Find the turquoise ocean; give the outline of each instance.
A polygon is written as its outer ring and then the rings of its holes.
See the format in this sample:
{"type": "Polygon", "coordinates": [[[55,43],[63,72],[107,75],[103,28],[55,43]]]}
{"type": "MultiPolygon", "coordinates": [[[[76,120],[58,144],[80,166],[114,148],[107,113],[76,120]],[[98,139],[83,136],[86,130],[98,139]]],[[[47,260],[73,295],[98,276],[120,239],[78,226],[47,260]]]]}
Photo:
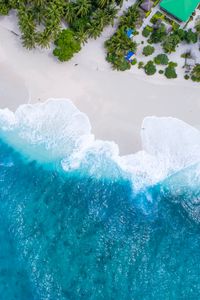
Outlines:
{"type": "Polygon", "coordinates": [[[0,110],[0,300],[135,300],[196,300],[200,298],[200,131],[177,119],[149,117],[144,120],[141,130],[142,150],[132,155],[120,156],[118,147],[114,142],[96,140],[91,131],[91,125],[86,115],[82,113],[68,100],[50,100],[43,104],[20,106],[15,113],[7,109],[0,110]]]}

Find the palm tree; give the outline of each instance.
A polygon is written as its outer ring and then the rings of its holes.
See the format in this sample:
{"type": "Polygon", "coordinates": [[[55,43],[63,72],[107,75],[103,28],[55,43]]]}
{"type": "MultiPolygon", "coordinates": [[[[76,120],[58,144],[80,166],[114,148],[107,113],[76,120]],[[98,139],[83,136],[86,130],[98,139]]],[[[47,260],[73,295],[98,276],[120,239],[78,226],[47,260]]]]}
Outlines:
{"type": "Polygon", "coordinates": [[[91,18],[91,22],[96,26],[100,27],[101,29],[102,30],[105,25],[107,21],[107,16],[106,11],[101,9],[97,9],[92,15],[91,18]]]}
{"type": "Polygon", "coordinates": [[[47,28],[45,28],[43,32],[39,32],[37,35],[37,36],[36,40],[38,45],[43,48],[49,48],[50,42],[52,38],[51,33],[51,31],[47,28]]]}
{"type": "Polygon", "coordinates": [[[24,47],[30,50],[31,49],[35,48],[36,41],[36,37],[35,33],[25,33],[27,34],[22,34],[21,39],[22,39],[22,43],[24,47]]]}
{"type": "Polygon", "coordinates": [[[100,8],[103,8],[110,5],[110,4],[114,4],[115,1],[113,0],[98,0],[97,3],[100,8]]]}
{"type": "Polygon", "coordinates": [[[31,49],[35,47],[36,39],[36,35],[35,31],[36,27],[33,17],[33,15],[28,11],[27,11],[25,6],[23,6],[18,10],[19,26],[22,33],[22,42],[25,48],[31,49]]]}
{"type": "Polygon", "coordinates": [[[91,9],[91,1],[89,0],[79,0],[75,3],[74,8],[75,6],[76,16],[80,17],[84,17],[84,16],[88,15],[91,9]]]}
{"type": "Polygon", "coordinates": [[[41,24],[43,20],[45,12],[45,7],[43,6],[35,6],[33,10],[33,14],[34,18],[37,23],[37,24],[41,24]]]}
{"type": "Polygon", "coordinates": [[[68,2],[65,8],[65,18],[68,23],[72,23],[73,21],[76,17],[76,11],[74,3],[70,2],[68,2]]]}
{"type": "Polygon", "coordinates": [[[92,21],[88,27],[87,32],[89,37],[96,39],[100,36],[102,31],[102,27],[98,24],[92,23],[92,21]]]}
{"type": "Polygon", "coordinates": [[[43,5],[44,1],[45,0],[33,0],[35,1],[32,0],[33,3],[37,6],[38,6],[38,7],[43,5]]]}
{"type": "Polygon", "coordinates": [[[101,8],[105,7],[107,5],[109,5],[107,4],[111,1],[107,0],[98,0],[98,6],[101,8]]]}
{"type": "Polygon", "coordinates": [[[81,29],[78,29],[80,30],[76,33],[77,37],[77,38],[80,42],[80,43],[84,45],[86,42],[87,44],[88,36],[88,32],[84,30],[83,29],[82,27],[81,29]]]}
{"type": "Polygon", "coordinates": [[[105,8],[106,18],[107,19],[105,25],[107,25],[112,24],[110,25],[114,26],[114,21],[117,15],[118,10],[113,6],[107,6],[109,7],[105,8]]]}
{"type": "Polygon", "coordinates": [[[10,0],[9,3],[10,7],[13,9],[17,9],[19,6],[19,1],[17,0],[10,0]]]}

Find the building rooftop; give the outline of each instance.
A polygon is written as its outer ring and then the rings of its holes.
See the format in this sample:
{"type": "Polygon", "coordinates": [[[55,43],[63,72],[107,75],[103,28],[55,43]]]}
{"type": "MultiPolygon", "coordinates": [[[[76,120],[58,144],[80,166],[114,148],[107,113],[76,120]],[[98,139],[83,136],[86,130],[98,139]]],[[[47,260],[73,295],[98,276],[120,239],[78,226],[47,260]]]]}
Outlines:
{"type": "Polygon", "coordinates": [[[172,15],[179,20],[183,22],[186,22],[190,17],[200,2],[199,0],[162,0],[160,4],[160,7],[167,12],[172,15]]]}
{"type": "Polygon", "coordinates": [[[144,10],[148,12],[152,7],[153,6],[153,2],[150,0],[145,0],[141,3],[140,7],[144,10]]]}

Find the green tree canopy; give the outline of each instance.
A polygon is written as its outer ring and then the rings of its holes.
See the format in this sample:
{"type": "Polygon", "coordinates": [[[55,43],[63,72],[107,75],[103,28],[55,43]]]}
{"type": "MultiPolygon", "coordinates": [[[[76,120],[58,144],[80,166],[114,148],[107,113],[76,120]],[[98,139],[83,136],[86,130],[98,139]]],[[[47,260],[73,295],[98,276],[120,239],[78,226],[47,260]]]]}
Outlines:
{"type": "Polygon", "coordinates": [[[169,79],[173,79],[177,78],[177,76],[175,68],[172,66],[168,66],[165,70],[165,74],[164,72],[165,76],[169,79]]]}
{"type": "Polygon", "coordinates": [[[56,47],[53,52],[54,56],[55,56],[61,61],[66,61],[72,58],[74,54],[80,51],[81,49],[80,41],[77,38],[72,30],[68,29],[65,29],[61,31],[56,41],[55,42],[56,47]]]}
{"type": "Polygon", "coordinates": [[[152,32],[152,28],[151,27],[147,25],[148,26],[145,26],[142,32],[142,34],[144,37],[148,37],[151,33],[152,32]]]}
{"type": "Polygon", "coordinates": [[[147,62],[147,63],[144,67],[145,73],[148,75],[154,75],[156,72],[156,67],[153,62],[154,61],[151,61],[147,62]]]}
{"type": "Polygon", "coordinates": [[[169,60],[166,54],[159,54],[154,58],[154,62],[159,65],[167,65],[169,61],[169,60]]]}
{"type": "Polygon", "coordinates": [[[180,38],[177,34],[173,33],[171,34],[165,38],[165,39],[162,46],[163,46],[163,50],[167,53],[170,53],[175,52],[176,48],[180,42],[180,38]]]}
{"type": "Polygon", "coordinates": [[[187,32],[186,30],[185,37],[185,41],[188,43],[196,43],[198,39],[198,36],[196,32],[193,32],[190,28],[187,32]]]}
{"type": "Polygon", "coordinates": [[[162,42],[165,38],[167,34],[165,25],[163,24],[162,23],[159,27],[154,29],[151,34],[150,38],[148,40],[149,43],[158,43],[162,42]]]}
{"type": "Polygon", "coordinates": [[[149,45],[145,46],[143,49],[143,53],[142,51],[143,55],[148,56],[154,53],[155,49],[155,48],[149,45]]]}

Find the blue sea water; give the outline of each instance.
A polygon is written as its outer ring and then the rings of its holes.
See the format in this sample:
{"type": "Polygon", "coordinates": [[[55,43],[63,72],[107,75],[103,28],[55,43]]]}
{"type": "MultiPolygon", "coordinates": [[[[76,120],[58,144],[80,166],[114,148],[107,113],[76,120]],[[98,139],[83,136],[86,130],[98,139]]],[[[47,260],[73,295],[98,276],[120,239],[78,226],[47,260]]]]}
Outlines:
{"type": "MultiPolygon", "coordinates": [[[[15,115],[5,110],[0,113],[1,136],[0,143],[0,300],[7,300],[77,300],[81,299],[94,300],[164,300],[169,299],[198,300],[200,296],[200,165],[198,161],[198,133],[187,126],[187,136],[195,135],[196,145],[192,139],[190,148],[182,144],[181,151],[185,146],[189,156],[178,151],[164,159],[165,170],[159,178],[153,172],[159,173],[159,166],[163,168],[162,162],[157,161],[155,170],[152,162],[148,173],[144,165],[148,161],[143,157],[140,168],[133,169],[140,158],[131,157],[132,165],[128,170],[127,165],[131,164],[130,157],[124,169],[113,144],[92,140],[87,137],[89,128],[87,121],[71,104],[61,104],[61,108],[45,120],[40,117],[56,104],[51,102],[42,106],[28,106],[22,108],[15,115]],[[57,121],[63,117],[67,119],[66,124],[61,121],[59,129],[57,121]],[[183,156],[177,163],[177,154],[183,156]],[[56,132],[52,133],[55,125],[56,132]],[[64,113],[63,106],[67,109],[64,113]]],[[[174,142],[170,141],[170,148],[165,143],[163,151],[158,143],[159,154],[166,150],[169,156],[170,149],[174,149],[174,142]]],[[[184,136],[181,132],[185,130],[184,124],[180,123],[182,128],[177,128],[181,143],[184,136]]],[[[177,125],[177,121],[163,120],[168,124],[177,125]]],[[[153,143],[154,129],[150,136],[153,143]]]]}

